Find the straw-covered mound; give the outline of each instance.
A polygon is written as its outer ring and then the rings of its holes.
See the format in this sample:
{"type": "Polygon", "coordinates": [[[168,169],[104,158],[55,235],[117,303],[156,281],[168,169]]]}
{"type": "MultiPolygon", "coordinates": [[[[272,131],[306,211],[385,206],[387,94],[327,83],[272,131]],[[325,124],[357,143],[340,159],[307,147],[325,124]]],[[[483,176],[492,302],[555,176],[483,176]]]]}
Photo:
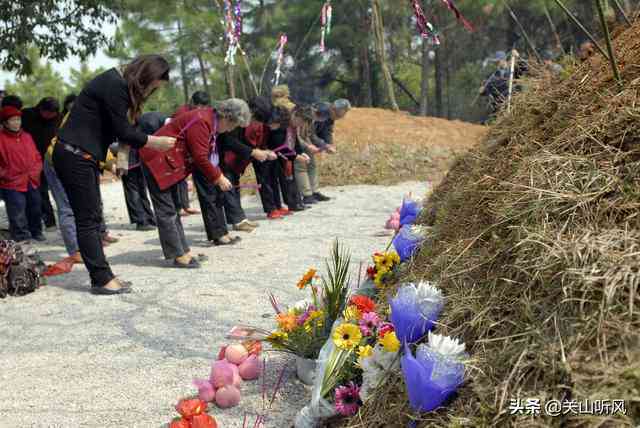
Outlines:
{"type": "Polygon", "coordinates": [[[436,331],[463,339],[472,357],[467,381],[449,406],[420,417],[410,411],[402,378],[394,378],[348,425],[363,427],[405,427],[413,419],[417,426],[515,426],[520,427],[553,426],[582,427],[591,426],[632,427],[640,421],[640,183],[640,23],[618,35],[615,44],[624,83],[622,90],[614,81],[608,63],[600,56],[576,67],[568,78],[558,81],[542,75],[527,82],[527,90],[515,97],[512,114],[499,118],[485,144],[459,160],[428,201],[421,222],[432,227],[428,241],[406,274],[406,280],[425,279],[438,283],[448,302],[436,331]],[[544,416],[544,404],[548,399],[569,400],[626,399],[626,415],[607,416],[585,415],[544,416]],[[540,398],[542,416],[510,416],[509,401],[516,398],[540,398]]]}

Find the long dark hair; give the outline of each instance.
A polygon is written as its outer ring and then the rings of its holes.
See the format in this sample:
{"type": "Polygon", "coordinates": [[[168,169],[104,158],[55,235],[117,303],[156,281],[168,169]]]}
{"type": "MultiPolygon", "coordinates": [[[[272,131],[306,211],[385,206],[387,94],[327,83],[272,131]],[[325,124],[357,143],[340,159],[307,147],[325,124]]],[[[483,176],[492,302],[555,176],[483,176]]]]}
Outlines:
{"type": "Polygon", "coordinates": [[[159,55],[151,54],[153,55],[143,55],[136,58],[124,68],[123,76],[128,85],[129,93],[132,105],[131,104],[130,118],[135,121],[140,115],[142,111],[142,107],[147,97],[151,94],[145,94],[152,83],[158,80],[168,81],[170,66],[166,59],[159,55]]]}

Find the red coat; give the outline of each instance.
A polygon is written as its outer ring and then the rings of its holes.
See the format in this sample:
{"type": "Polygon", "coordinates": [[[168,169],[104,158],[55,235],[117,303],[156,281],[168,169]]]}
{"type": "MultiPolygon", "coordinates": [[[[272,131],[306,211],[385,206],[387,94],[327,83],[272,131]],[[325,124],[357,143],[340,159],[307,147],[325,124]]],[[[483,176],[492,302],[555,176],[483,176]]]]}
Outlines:
{"type": "Polygon", "coordinates": [[[16,133],[3,129],[0,132],[0,188],[22,192],[27,192],[29,183],[35,189],[40,186],[40,178],[43,167],[43,161],[30,134],[23,131],[16,133]]]}
{"type": "Polygon", "coordinates": [[[158,130],[154,135],[159,136],[169,136],[177,138],[176,146],[169,151],[163,152],[147,147],[140,149],[140,157],[152,174],[161,190],[165,190],[183,180],[191,174],[195,168],[202,172],[212,184],[223,174],[218,167],[214,167],[209,160],[214,148],[211,143],[214,131],[213,122],[214,111],[211,107],[195,110],[182,114],[158,130]]]}
{"type": "MultiPolygon", "coordinates": [[[[252,121],[249,126],[241,130],[245,141],[252,146],[256,148],[266,150],[266,146],[269,129],[265,124],[256,121],[252,121]]],[[[251,159],[245,160],[241,160],[233,151],[229,150],[225,152],[225,165],[229,166],[235,173],[241,176],[245,173],[246,169],[251,163],[251,159]]]]}

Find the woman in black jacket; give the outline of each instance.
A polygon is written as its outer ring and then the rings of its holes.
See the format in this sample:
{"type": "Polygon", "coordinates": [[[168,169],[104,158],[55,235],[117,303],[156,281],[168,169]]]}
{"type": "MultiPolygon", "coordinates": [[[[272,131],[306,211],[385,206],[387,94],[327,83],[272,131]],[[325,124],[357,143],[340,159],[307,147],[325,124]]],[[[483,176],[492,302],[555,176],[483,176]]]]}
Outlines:
{"type": "Polygon", "coordinates": [[[143,103],[154,91],[169,80],[169,63],[159,55],[145,55],[137,58],[121,69],[113,68],[97,76],[86,85],[74,103],[67,120],[58,133],[58,142],[55,146],[53,154],[54,167],[65,189],[75,216],[81,256],[90,274],[93,294],[113,295],[131,292],[129,284],[117,280],[112,272],[104,254],[99,230],[101,219],[99,184],[99,162],[104,162],[110,145],[116,140],[137,149],[149,144],[160,150],[167,150],[175,146],[175,138],[150,136],[133,127],[142,111],[143,103]]]}

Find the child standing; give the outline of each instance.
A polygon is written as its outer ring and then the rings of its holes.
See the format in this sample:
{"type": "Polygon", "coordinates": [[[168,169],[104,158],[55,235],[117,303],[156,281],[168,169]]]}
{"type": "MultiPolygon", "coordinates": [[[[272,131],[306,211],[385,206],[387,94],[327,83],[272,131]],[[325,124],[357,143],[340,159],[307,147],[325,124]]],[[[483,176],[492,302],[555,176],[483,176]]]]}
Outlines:
{"type": "Polygon", "coordinates": [[[0,119],[3,125],[0,134],[0,191],[5,202],[7,213],[9,218],[10,232],[12,239],[18,242],[23,242],[32,239],[39,241],[45,241],[42,230],[41,199],[39,191],[40,179],[43,167],[42,159],[31,136],[26,132],[22,130],[22,112],[14,107],[8,106],[0,109],[0,119]]]}

